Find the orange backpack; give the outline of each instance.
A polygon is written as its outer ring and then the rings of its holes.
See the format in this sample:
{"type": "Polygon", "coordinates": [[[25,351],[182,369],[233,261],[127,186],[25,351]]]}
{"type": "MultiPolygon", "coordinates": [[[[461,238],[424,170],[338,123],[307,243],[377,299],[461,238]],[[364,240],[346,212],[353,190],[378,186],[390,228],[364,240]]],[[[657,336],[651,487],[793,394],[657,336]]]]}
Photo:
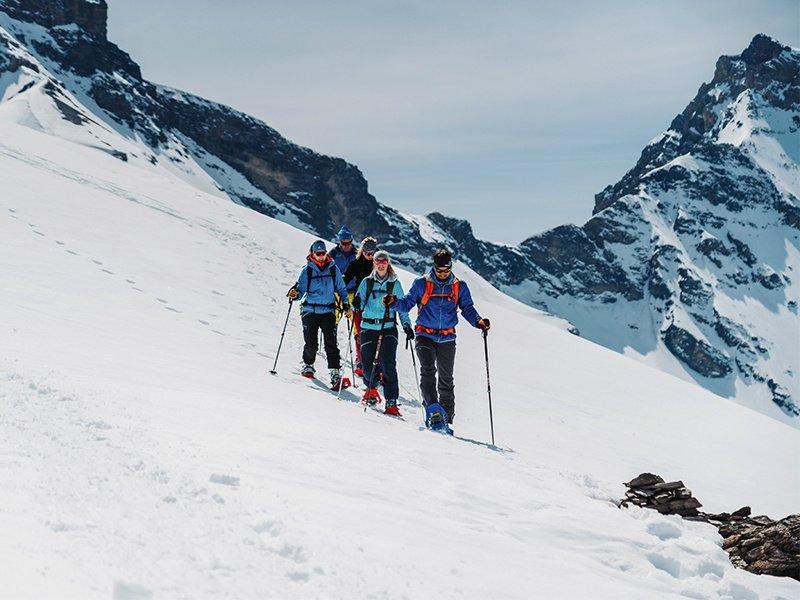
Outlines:
{"type": "Polygon", "coordinates": [[[458,309],[459,286],[460,280],[455,277],[451,286],[451,290],[449,294],[433,294],[434,287],[434,283],[429,274],[425,274],[426,284],[426,288],[420,303],[421,306],[425,306],[431,297],[443,297],[452,300],[458,309]]]}

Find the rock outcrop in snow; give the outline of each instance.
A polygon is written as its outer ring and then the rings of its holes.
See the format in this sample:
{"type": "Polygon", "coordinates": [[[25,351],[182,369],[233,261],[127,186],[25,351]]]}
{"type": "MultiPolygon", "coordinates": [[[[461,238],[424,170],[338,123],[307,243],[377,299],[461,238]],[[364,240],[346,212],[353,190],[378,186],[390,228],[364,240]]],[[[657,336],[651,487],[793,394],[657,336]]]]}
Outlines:
{"type": "Polygon", "coordinates": [[[618,504],[622,509],[632,505],[656,510],[662,514],[676,514],[688,519],[706,522],[716,526],[723,539],[722,547],[727,551],[733,564],[737,567],[754,573],[793,578],[800,581],[800,514],[791,515],[776,521],[765,515],[751,516],[751,508],[746,506],[730,513],[707,513],[696,510],[702,505],[684,485],[682,481],[666,482],[662,477],[649,473],[643,473],[625,484],[628,489],[625,499],[618,504]]]}
{"type": "Polygon", "coordinates": [[[83,143],[123,160],[164,165],[203,190],[227,196],[258,211],[330,239],[341,222],[347,222],[358,235],[374,233],[402,265],[421,270],[434,247],[448,244],[462,261],[499,288],[518,299],[571,321],[586,338],[641,359],[781,419],[798,422],[800,349],[797,342],[799,290],[800,190],[798,132],[800,125],[800,53],[760,34],[741,55],[720,58],[713,78],[662,135],[645,148],[639,161],[619,182],[597,194],[593,217],[582,226],[564,225],[528,239],[515,248],[478,240],[468,222],[435,213],[425,216],[405,215],[376,201],[358,167],[291,143],[263,122],[225,106],[145,80],[132,58],[106,39],[106,0],[0,0],[0,111],[7,117],[83,143]],[[52,105],[63,122],[48,120],[41,107],[52,105]],[[109,131],[122,134],[130,143],[122,144],[109,131]]]}

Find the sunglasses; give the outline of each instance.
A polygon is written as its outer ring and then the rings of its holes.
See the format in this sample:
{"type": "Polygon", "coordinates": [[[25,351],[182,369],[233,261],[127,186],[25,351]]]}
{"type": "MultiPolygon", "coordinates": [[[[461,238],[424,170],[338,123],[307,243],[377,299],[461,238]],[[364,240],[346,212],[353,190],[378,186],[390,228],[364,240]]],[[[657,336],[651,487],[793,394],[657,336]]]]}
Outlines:
{"type": "Polygon", "coordinates": [[[376,264],[388,264],[389,260],[384,258],[382,259],[377,259],[373,262],[376,264]]]}
{"type": "Polygon", "coordinates": [[[340,243],[340,245],[345,246],[350,246],[352,245],[352,241],[350,240],[341,240],[340,243]]]}
{"type": "Polygon", "coordinates": [[[313,254],[316,256],[323,256],[328,253],[327,252],[323,250],[324,251],[315,251],[313,254]]]}
{"type": "Polygon", "coordinates": [[[441,273],[450,272],[452,269],[452,267],[451,267],[447,266],[449,267],[435,267],[435,271],[441,273]]]}
{"type": "Polygon", "coordinates": [[[374,255],[376,253],[373,251],[365,251],[363,252],[364,256],[370,257],[374,255]]]}

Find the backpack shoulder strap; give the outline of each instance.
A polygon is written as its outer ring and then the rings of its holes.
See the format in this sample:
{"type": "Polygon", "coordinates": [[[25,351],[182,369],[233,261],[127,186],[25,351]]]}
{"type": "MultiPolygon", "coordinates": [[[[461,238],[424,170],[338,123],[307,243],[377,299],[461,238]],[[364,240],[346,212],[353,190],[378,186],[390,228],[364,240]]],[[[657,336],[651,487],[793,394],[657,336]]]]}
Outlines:
{"type": "Polygon", "coordinates": [[[375,284],[375,280],[369,275],[366,279],[366,288],[365,301],[368,302],[373,290],[375,284]]]}
{"type": "Polygon", "coordinates": [[[307,292],[310,291],[311,286],[311,282],[313,274],[312,267],[308,264],[306,268],[307,282],[307,292]]]}
{"type": "Polygon", "coordinates": [[[430,297],[433,292],[433,282],[427,273],[425,276],[425,291],[420,301],[420,305],[424,306],[429,301],[430,297]]]}
{"type": "Polygon", "coordinates": [[[460,281],[458,278],[454,278],[454,281],[452,285],[452,292],[453,300],[457,310],[458,306],[460,281]]]}
{"type": "Polygon", "coordinates": [[[388,295],[392,294],[395,282],[395,280],[390,280],[392,281],[387,282],[386,291],[386,295],[388,295]]]}

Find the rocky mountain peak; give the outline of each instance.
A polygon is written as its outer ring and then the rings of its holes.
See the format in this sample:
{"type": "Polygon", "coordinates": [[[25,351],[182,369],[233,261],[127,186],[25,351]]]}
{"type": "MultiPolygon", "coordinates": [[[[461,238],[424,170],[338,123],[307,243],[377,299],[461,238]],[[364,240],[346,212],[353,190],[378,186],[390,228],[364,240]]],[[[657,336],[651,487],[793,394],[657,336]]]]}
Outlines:
{"type": "Polygon", "coordinates": [[[742,60],[749,65],[755,65],[760,63],[764,63],[774,58],[782,51],[789,48],[781,45],[777,40],[767,35],[759,33],[752,40],[747,48],[742,52],[741,56],[742,60]]]}
{"type": "Polygon", "coordinates": [[[107,5],[106,0],[2,0],[0,4],[0,9],[16,20],[35,23],[48,28],[65,25],[76,24],[86,32],[100,39],[106,40],[107,30],[107,5]]]}

